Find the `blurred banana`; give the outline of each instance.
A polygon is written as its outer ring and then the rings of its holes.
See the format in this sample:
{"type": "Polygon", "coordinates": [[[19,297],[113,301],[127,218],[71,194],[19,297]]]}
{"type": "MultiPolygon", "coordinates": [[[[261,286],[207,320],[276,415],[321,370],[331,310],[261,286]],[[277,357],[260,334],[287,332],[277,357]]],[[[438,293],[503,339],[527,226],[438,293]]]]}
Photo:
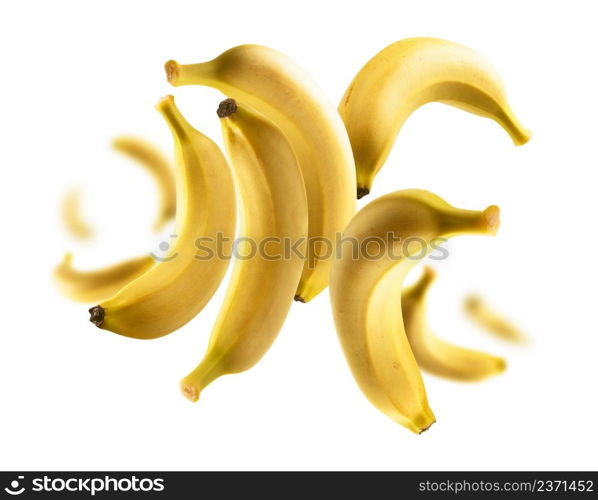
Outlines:
{"type": "Polygon", "coordinates": [[[464,302],[464,309],[467,314],[478,326],[487,331],[504,340],[515,343],[526,344],[528,340],[525,334],[515,325],[494,310],[478,295],[469,295],[464,302]]]}
{"type": "Polygon", "coordinates": [[[130,136],[119,136],[111,143],[114,149],[130,157],[135,160],[153,176],[156,182],[160,195],[159,213],[154,228],[158,231],[175,216],[176,208],[176,197],[174,171],[170,161],[151,143],[142,139],[130,136]]]}
{"type": "Polygon", "coordinates": [[[68,233],[76,238],[83,240],[91,239],[94,233],[93,229],[83,217],[81,211],[81,198],[79,190],[72,189],[64,197],[62,201],[61,210],[62,221],[64,226],[68,233]]]}
{"type": "Polygon", "coordinates": [[[124,261],[101,269],[84,271],[73,268],[72,263],[72,253],[67,253],[62,262],[54,270],[54,278],[61,292],[73,300],[88,303],[99,302],[113,295],[126,285],[150,269],[155,263],[154,259],[148,255],[124,261]]]}
{"type": "MultiPolygon", "coordinates": [[[[152,175],[156,181],[160,194],[159,214],[154,227],[157,230],[161,228],[175,216],[176,198],[173,169],[168,159],[148,141],[130,136],[121,136],[114,139],[112,143],[114,149],[134,159],[152,175]]],[[[73,236],[83,240],[90,239],[93,235],[93,229],[83,218],[81,214],[81,197],[79,191],[73,189],[63,197],[61,212],[63,224],[67,231],[73,236]]]]}
{"type": "Polygon", "coordinates": [[[431,285],[436,277],[435,271],[430,267],[425,267],[420,279],[413,285],[403,290],[401,297],[403,319],[406,333],[412,350],[420,368],[431,373],[443,377],[463,381],[478,381],[503,372],[507,366],[505,360],[476,350],[468,349],[454,345],[438,337],[429,329],[426,311],[426,299],[431,285]]]}

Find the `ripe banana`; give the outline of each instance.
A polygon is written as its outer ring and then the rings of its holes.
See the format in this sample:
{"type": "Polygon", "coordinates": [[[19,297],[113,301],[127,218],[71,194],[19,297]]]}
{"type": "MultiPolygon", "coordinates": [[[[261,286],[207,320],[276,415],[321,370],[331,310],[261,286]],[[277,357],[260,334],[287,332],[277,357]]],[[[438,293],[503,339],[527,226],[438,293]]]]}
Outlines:
{"type": "Polygon", "coordinates": [[[163,336],[182,326],[194,317],[210,299],[222,280],[228,266],[235,231],[236,217],[235,194],[232,174],[222,153],[216,144],[191,126],[176,107],[173,96],[166,96],[156,106],[171,129],[175,142],[175,175],[177,191],[176,222],[178,238],[172,248],[172,252],[169,258],[158,263],[142,276],[130,283],[109,299],[90,309],[91,321],[98,327],[129,337],[148,339],[163,336]],[[196,247],[197,241],[202,241],[201,252],[196,247]]]}
{"type": "Polygon", "coordinates": [[[343,234],[342,255],[333,263],[330,282],[330,296],[337,333],[352,372],[359,386],[370,402],[389,417],[416,433],[421,433],[434,423],[435,418],[429,406],[420,372],[406,335],[400,306],[402,283],[407,272],[443,238],[472,233],[495,235],[499,224],[499,208],[493,205],[482,211],[463,210],[454,207],[431,192],[420,190],[404,190],[388,194],[373,201],[355,215],[343,234]],[[372,243],[377,243],[377,252],[373,255],[369,249],[372,243]]]}
{"type": "Polygon", "coordinates": [[[393,43],[374,56],[358,73],[351,83],[341,101],[338,109],[347,129],[354,154],[357,174],[357,193],[358,199],[369,193],[374,178],[383,165],[402,126],[414,110],[429,102],[441,102],[495,120],[507,131],[516,145],[526,144],[530,137],[530,132],[521,125],[509,107],[503,85],[494,68],[478,53],[454,42],[433,38],[410,38],[393,43]]]}
{"type": "Polygon", "coordinates": [[[297,241],[304,247],[308,229],[308,205],[300,169],[292,149],[282,132],[265,118],[244,108],[239,108],[231,98],[221,102],[218,112],[221,121],[226,149],[232,164],[241,202],[242,224],[240,233],[244,243],[238,250],[241,255],[252,253],[251,241],[259,249],[253,258],[236,261],[222,307],[212,332],[207,352],[203,360],[181,383],[182,393],[192,401],[197,401],[202,390],[215,379],[225,374],[242,372],[254,366],[267,351],[280,331],[291,305],[303,267],[303,256],[286,251],[297,241]]]}
{"type": "Polygon", "coordinates": [[[308,202],[309,218],[309,240],[303,274],[296,293],[296,300],[306,303],[328,286],[330,268],[337,237],[355,212],[355,169],[350,145],[345,128],[337,113],[319,88],[297,64],[284,55],[272,49],[256,45],[243,45],[231,49],[209,62],[187,65],[180,65],[174,61],[167,61],[165,68],[169,82],[175,86],[194,84],[214,87],[243,105],[253,109],[265,116],[281,129],[289,141],[296,155],[304,179],[308,202]]]}
{"type": "Polygon", "coordinates": [[[82,240],[89,240],[93,235],[93,230],[88,223],[84,219],[81,214],[80,199],[80,193],[76,190],[70,190],[64,197],[61,208],[62,221],[65,228],[72,236],[82,240]]]}
{"type": "Polygon", "coordinates": [[[463,348],[449,343],[435,335],[429,328],[426,316],[426,300],[429,289],[436,277],[435,271],[429,267],[425,267],[422,275],[416,283],[403,290],[401,297],[403,320],[406,333],[415,358],[420,368],[436,375],[462,381],[478,381],[503,372],[506,366],[505,360],[480,351],[463,348]]]}
{"type": "Polygon", "coordinates": [[[476,295],[470,295],[465,299],[464,306],[466,312],[470,318],[482,328],[502,339],[511,342],[523,344],[528,342],[526,335],[520,329],[491,308],[482,298],[476,295]]]}
{"type": "Polygon", "coordinates": [[[157,231],[161,228],[175,216],[176,206],[176,197],[174,173],[170,161],[157,149],[149,142],[141,139],[129,136],[122,136],[115,139],[112,144],[113,148],[139,162],[154,177],[160,193],[160,210],[154,227],[157,231]]]}
{"type": "Polygon", "coordinates": [[[67,296],[74,300],[87,303],[99,302],[113,295],[126,285],[143,274],[151,268],[155,262],[151,256],[144,256],[127,260],[111,266],[96,270],[84,271],[74,269],[72,265],[72,254],[68,253],[60,264],[54,270],[54,278],[60,290],[67,296]]]}

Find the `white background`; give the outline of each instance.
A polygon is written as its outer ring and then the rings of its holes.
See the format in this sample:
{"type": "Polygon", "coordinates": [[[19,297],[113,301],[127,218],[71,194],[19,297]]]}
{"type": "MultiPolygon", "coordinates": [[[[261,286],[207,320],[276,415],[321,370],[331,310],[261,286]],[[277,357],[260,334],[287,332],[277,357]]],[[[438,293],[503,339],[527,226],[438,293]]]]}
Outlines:
{"type": "Polygon", "coordinates": [[[297,2],[252,2],[4,2],[0,8],[1,85],[0,138],[1,295],[0,344],[0,469],[391,469],[595,469],[598,413],[596,398],[598,331],[596,324],[596,149],[598,100],[596,13],[591,2],[297,2]],[[451,258],[435,265],[440,275],[430,297],[430,320],[437,333],[456,342],[506,356],[509,366],[504,375],[480,384],[459,384],[425,375],[428,396],[438,422],[423,436],[413,435],[371,407],[354,383],[337,341],[326,291],[308,305],[295,304],[276,344],[254,370],[216,380],[193,405],[180,395],[177,383],[201,358],[226,285],[196,319],[170,336],[152,341],[132,341],[95,328],[88,320],[87,306],[71,303],[56,292],[49,275],[65,250],[74,250],[78,267],[94,267],[155,250],[164,236],[149,231],[156,213],[157,193],[151,179],[137,166],[108,149],[109,140],[122,132],[142,135],[171,152],[171,136],[153,106],[161,95],[171,92],[192,123],[220,143],[220,132],[215,110],[222,95],[202,87],[170,88],[161,68],[170,57],[184,63],[208,60],[231,46],[252,41],[277,48],[301,63],[336,103],[355,73],[372,55],[390,43],[408,36],[437,36],[460,42],[481,52],[496,66],[505,81],[513,110],[533,133],[531,143],[518,149],[495,123],[439,104],[429,104],[411,116],[368,198],[401,188],[418,187],[432,190],[459,207],[479,209],[496,202],[502,209],[502,228],[496,238],[464,237],[449,244],[451,258]],[[462,313],[462,296],[475,290],[522,327],[533,340],[529,348],[507,345],[478,330],[462,313]],[[96,240],[85,245],[72,240],[62,228],[57,208],[65,191],[76,184],[84,190],[84,214],[97,230],[96,240]]]}

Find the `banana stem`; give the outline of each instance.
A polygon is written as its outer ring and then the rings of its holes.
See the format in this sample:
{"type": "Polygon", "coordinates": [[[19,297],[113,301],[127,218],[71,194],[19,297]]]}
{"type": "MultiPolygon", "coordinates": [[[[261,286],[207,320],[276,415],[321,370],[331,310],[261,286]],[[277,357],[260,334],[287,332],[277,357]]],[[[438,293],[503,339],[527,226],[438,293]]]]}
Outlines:
{"type": "Polygon", "coordinates": [[[184,396],[192,402],[197,402],[199,398],[201,391],[212,382],[223,374],[222,370],[218,363],[219,359],[218,357],[213,358],[208,355],[206,355],[204,359],[191,373],[181,380],[180,385],[181,391],[184,396]]]}
{"type": "Polygon", "coordinates": [[[416,284],[412,287],[411,292],[411,297],[421,297],[426,294],[429,288],[435,280],[437,276],[436,272],[431,266],[424,267],[422,275],[416,284]]]}
{"type": "Polygon", "coordinates": [[[170,60],[166,62],[164,67],[166,72],[167,80],[174,87],[192,84],[200,85],[208,81],[209,77],[212,72],[213,65],[210,62],[182,65],[173,60],[170,60]]]}
{"type": "Polygon", "coordinates": [[[492,205],[481,212],[472,210],[460,210],[456,212],[447,211],[444,215],[443,223],[447,229],[446,236],[448,237],[460,234],[468,234],[475,233],[494,236],[497,232],[500,225],[500,210],[498,206],[492,205]]]}
{"type": "Polygon", "coordinates": [[[157,111],[161,114],[176,137],[185,137],[189,135],[188,131],[191,127],[185,118],[174,103],[174,97],[171,95],[167,95],[158,101],[155,107],[157,111]]]}
{"type": "Polygon", "coordinates": [[[167,80],[172,86],[177,86],[178,72],[178,64],[175,60],[170,60],[165,63],[164,69],[165,69],[167,80]]]}

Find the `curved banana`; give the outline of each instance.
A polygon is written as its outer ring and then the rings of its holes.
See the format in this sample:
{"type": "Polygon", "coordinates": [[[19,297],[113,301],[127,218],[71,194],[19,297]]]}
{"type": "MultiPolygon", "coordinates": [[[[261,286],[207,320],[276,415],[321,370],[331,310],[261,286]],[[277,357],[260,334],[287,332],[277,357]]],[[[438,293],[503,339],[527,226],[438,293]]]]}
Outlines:
{"type": "MultiPolygon", "coordinates": [[[[175,216],[176,202],[176,197],[173,170],[167,158],[149,142],[135,137],[127,136],[120,136],[113,140],[112,144],[113,148],[139,162],[139,164],[149,171],[155,179],[160,193],[160,206],[158,218],[155,224],[155,230],[159,229],[175,216]]],[[[61,210],[63,223],[68,232],[79,239],[90,239],[93,235],[93,228],[81,217],[80,202],[80,192],[72,190],[64,196],[61,210]]]]}
{"type": "Polygon", "coordinates": [[[176,225],[178,237],[168,258],[158,263],[142,276],[130,283],[109,299],[90,309],[91,321],[98,327],[129,337],[148,339],[163,336],[181,327],[195,316],[211,298],[224,276],[229,262],[235,230],[236,217],[235,196],[232,175],[225,158],[216,144],[191,126],[176,107],[173,96],[167,96],[160,101],[156,107],[169,125],[175,140],[175,171],[177,190],[176,225]],[[195,246],[201,241],[201,248],[195,246]]]}
{"type": "Polygon", "coordinates": [[[401,297],[403,320],[406,333],[415,358],[420,368],[433,374],[452,379],[463,381],[478,381],[505,371],[506,366],[505,360],[480,351],[463,348],[452,344],[436,336],[429,328],[426,316],[426,299],[429,288],[437,276],[435,272],[431,267],[425,267],[422,275],[416,283],[403,290],[401,297]]]}
{"type": "Polygon", "coordinates": [[[66,229],[72,236],[84,240],[90,239],[93,235],[93,230],[89,224],[84,219],[81,214],[80,199],[80,194],[78,190],[70,190],[64,197],[62,201],[61,212],[63,224],[66,229]]]}
{"type": "Polygon", "coordinates": [[[219,108],[225,144],[235,174],[241,202],[243,244],[238,250],[241,255],[256,254],[251,258],[244,258],[236,262],[223,304],[212,332],[207,352],[199,365],[181,381],[181,392],[192,401],[197,401],[202,390],[215,379],[222,375],[244,371],[256,364],[270,347],[282,327],[293,300],[303,267],[303,255],[287,252],[287,248],[300,241],[299,252],[303,250],[308,229],[308,211],[306,195],[300,170],[291,147],[280,130],[261,116],[236,106],[234,100],[226,99],[219,108]]]}
{"type": "Polygon", "coordinates": [[[482,328],[500,338],[507,341],[517,343],[524,344],[528,342],[526,335],[515,325],[494,310],[478,295],[469,295],[464,302],[464,308],[469,317],[482,328]]]}
{"type": "Polygon", "coordinates": [[[495,206],[479,211],[457,209],[433,193],[421,190],[404,190],[388,194],[375,200],[359,211],[349,224],[343,235],[342,255],[333,263],[330,284],[330,296],[337,333],[353,375],[365,396],[383,413],[414,432],[421,433],[434,423],[435,419],[429,406],[420,372],[406,335],[400,306],[402,283],[407,272],[443,238],[472,233],[495,235],[499,224],[499,209],[495,206]],[[373,254],[371,249],[372,243],[376,244],[373,254]]]}
{"type": "Polygon", "coordinates": [[[338,108],[349,135],[355,159],[357,175],[357,193],[358,199],[369,193],[374,178],[385,162],[402,126],[413,111],[429,102],[441,102],[494,120],[507,131],[516,145],[526,144],[530,137],[530,132],[519,123],[508,104],[505,91],[499,76],[491,65],[475,51],[456,43],[435,38],[410,38],[393,43],[374,56],[358,73],[349,86],[338,108]]]}
{"type": "Polygon", "coordinates": [[[62,262],[54,270],[54,278],[59,288],[65,295],[74,300],[89,303],[98,302],[113,295],[126,285],[143,274],[151,268],[155,262],[151,256],[144,256],[127,260],[111,266],[96,270],[82,271],[72,267],[72,254],[67,253],[62,262]]]}
{"type": "Polygon", "coordinates": [[[149,142],[135,137],[127,136],[119,136],[112,143],[113,148],[137,161],[142,166],[154,177],[160,193],[160,207],[158,216],[154,228],[157,230],[161,228],[175,216],[176,208],[176,197],[174,173],[170,161],[157,149],[149,142]]]}
{"type": "Polygon", "coordinates": [[[355,212],[355,169],[350,145],[345,128],[338,114],[320,89],[298,65],[286,56],[272,49],[257,45],[243,45],[231,49],[209,62],[187,65],[180,65],[174,61],[167,61],[165,68],[169,82],[175,86],[194,84],[214,87],[243,105],[253,109],[264,115],[280,128],[289,141],[296,155],[304,179],[308,202],[309,218],[309,242],[302,277],[296,292],[296,300],[307,303],[328,285],[331,262],[337,238],[355,212]]]}

